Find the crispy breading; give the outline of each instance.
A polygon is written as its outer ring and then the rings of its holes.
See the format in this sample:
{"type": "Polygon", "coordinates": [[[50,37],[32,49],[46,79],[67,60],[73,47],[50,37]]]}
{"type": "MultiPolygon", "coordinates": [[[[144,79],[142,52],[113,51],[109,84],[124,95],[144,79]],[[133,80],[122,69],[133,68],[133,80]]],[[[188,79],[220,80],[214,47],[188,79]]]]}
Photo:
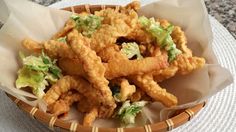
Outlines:
{"type": "Polygon", "coordinates": [[[154,57],[146,57],[146,58],[138,60],[130,60],[118,59],[114,59],[105,65],[106,67],[106,78],[111,79],[119,77],[132,75],[137,74],[142,74],[150,72],[154,70],[159,70],[168,66],[167,59],[166,59],[163,57],[158,57],[160,58],[154,57]]]}
{"type": "Polygon", "coordinates": [[[117,80],[119,84],[117,85],[120,85],[120,93],[119,100],[123,102],[127,100],[127,99],[131,97],[132,94],[136,92],[136,87],[135,85],[131,85],[128,81],[127,79],[123,78],[117,80]]]}
{"type": "Polygon", "coordinates": [[[50,41],[45,41],[47,42],[43,43],[44,50],[46,53],[48,55],[53,58],[58,58],[62,57],[71,58],[75,58],[75,54],[73,53],[71,49],[67,44],[54,40],[48,40],[50,41]]]}
{"type": "Polygon", "coordinates": [[[172,77],[177,73],[178,69],[178,67],[174,66],[170,66],[162,70],[152,72],[154,79],[156,82],[162,82],[164,80],[168,79],[172,77]]]}
{"type": "Polygon", "coordinates": [[[138,16],[136,12],[132,10],[127,13],[121,13],[114,9],[108,8],[108,9],[94,12],[96,13],[94,14],[101,17],[103,17],[102,25],[101,26],[98,30],[94,32],[91,38],[91,48],[97,52],[97,53],[103,49],[105,47],[116,42],[117,38],[125,36],[131,32],[136,25],[137,24],[138,16]]]}
{"type": "Polygon", "coordinates": [[[173,65],[177,67],[178,67],[178,69],[177,73],[183,75],[187,74],[193,71],[194,70],[199,69],[203,67],[205,63],[205,59],[204,58],[196,57],[188,57],[188,55],[183,54],[179,54],[181,55],[178,55],[176,61],[175,59],[171,65],[173,65]]]}
{"type": "Polygon", "coordinates": [[[123,6],[121,10],[124,10],[128,11],[133,10],[138,11],[139,10],[141,6],[140,1],[132,1],[132,2],[128,4],[124,7],[123,6]]]}
{"type": "Polygon", "coordinates": [[[189,58],[190,57],[192,56],[192,52],[187,46],[187,39],[184,33],[179,26],[175,26],[173,32],[172,30],[171,37],[172,37],[174,42],[176,45],[176,47],[182,51],[182,54],[186,54],[189,58]]]}
{"type": "Polygon", "coordinates": [[[131,76],[130,78],[133,82],[133,83],[144,91],[152,98],[156,101],[160,101],[161,103],[167,107],[171,107],[177,105],[177,98],[173,95],[167,92],[166,89],[162,88],[153,80],[152,75],[148,74],[144,74],[146,75],[139,75],[131,76]]]}
{"type": "Polygon", "coordinates": [[[23,47],[28,50],[31,51],[38,53],[41,53],[42,50],[48,55],[52,58],[58,58],[63,57],[70,58],[74,58],[76,57],[74,53],[72,51],[70,47],[66,44],[55,40],[51,40],[41,43],[39,43],[31,39],[27,38],[28,39],[24,39],[22,43],[23,47]]]}
{"type": "Polygon", "coordinates": [[[146,45],[151,43],[155,40],[149,33],[142,29],[141,25],[138,23],[137,23],[136,27],[132,30],[133,31],[129,33],[126,37],[127,39],[134,40],[140,43],[141,44],[142,44],[146,45]]]}
{"type": "Polygon", "coordinates": [[[86,75],[82,65],[82,62],[78,59],[62,58],[61,57],[58,61],[58,65],[63,72],[64,74],[71,75],[75,75],[84,76],[86,75]]]}
{"type": "Polygon", "coordinates": [[[92,126],[92,124],[94,121],[98,116],[98,109],[96,108],[92,108],[89,112],[85,114],[83,121],[83,126],[92,126]]]}
{"type": "Polygon", "coordinates": [[[58,100],[61,95],[78,86],[78,84],[74,78],[70,76],[65,76],[60,79],[53,85],[51,87],[46,93],[43,98],[43,100],[48,104],[46,105],[50,105],[54,103],[58,100]]]}
{"type": "Polygon", "coordinates": [[[102,50],[98,53],[98,56],[100,56],[103,62],[108,62],[109,60],[116,59],[127,59],[127,57],[125,55],[120,52],[119,46],[115,44],[112,44],[108,46],[104,49],[102,50]]]}
{"type": "Polygon", "coordinates": [[[68,35],[68,39],[72,49],[77,56],[81,61],[88,80],[93,86],[96,89],[100,90],[100,91],[104,97],[104,101],[105,100],[99,110],[99,117],[110,117],[112,114],[116,106],[115,102],[112,96],[112,93],[109,87],[108,86],[108,80],[104,77],[105,73],[105,68],[102,63],[100,57],[96,55],[95,51],[94,51],[84,44],[85,43],[87,43],[82,35],[80,34],[75,30],[76,31],[72,32],[68,35]]]}
{"type": "Polygon", "coordinates": [[[103,102],[105,102],[104,98],[101,91],[97,89],[93,88],[93,86],[86,80],[81,77],[76,77],[76,80],[78,84],[77,87],[73,88],[76,90],[81,94],[86,97],[89,103],[90,104],[94,106],[98,106],[103,102]]]}
{"type": "Polygon", "coordinates": [[[55,116],[58,116],[69,112],[70,108],[70,107],[73,103],[81,100],[81,94],[80,94],[76,92],[69,91],[69,92],[62,94],[59,100],[58,100],[54,103],[49,106],[48,107],[48,111],[55,116]]]}
{"type": "Polygon", "coordinates": [[[135,93],[131,95],[130,99],[132,103],[133,102],[136,102],[142,100],[148,101],[152,101],[152,98],[145,93],[144,91],[139,88],[137,88],[135,93]]]}

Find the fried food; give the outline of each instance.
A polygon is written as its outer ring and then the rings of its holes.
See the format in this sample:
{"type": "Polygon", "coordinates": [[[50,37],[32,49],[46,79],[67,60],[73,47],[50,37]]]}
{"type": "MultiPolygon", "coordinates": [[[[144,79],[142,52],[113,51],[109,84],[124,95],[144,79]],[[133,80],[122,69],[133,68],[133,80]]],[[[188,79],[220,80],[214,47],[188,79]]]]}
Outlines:
{"type": "Polygon", "coordinates": [[[138,75],[130,77],[130,78],[133,82],[133,83],[144,91],[152,98],[156,101],[159,101],[164,105],[168,107],[171,107],[177,105],[177,98],[173,95],[167,92],[166,89],[161,88],[153,79],[151,75],[147,74],[143,75],[138,75]]]}
{"type": "Polygon", "coordinates": [[[136,87],[135,85],[131,85],[128,81],[127,79],[123,78],[119,79],[118,80],[119,85],[118,83],[119,86],[120,84],[120,89],[119,100],[122,102],[126,101],[126,100],[132,96],[136,91],[136,87]]]}
{"type": "Polygon", "coordinates": [[[111,79],[119,77],[127,76],[137,74],[142,74],[150,72],[154,70],[159,70],[163,68],[166,68],[168,65],[166,58],[164,57],[156,58],[158,57],[146,57],[146,58],[138,60],[127,60],[119,59],[110,61],[105,65],[106,67],[106,78],[111,79]]]}
{"type": "Polygon", "coordinates": [[[98,109],[96,108],[94,108],[91,110],[87,113],[86,113],[83,121],[83,125],[86,126],[91,126],[95,119],[97,118],[98,114],[98,109]]]}
{"type": "Polygon", "coordinates": [[[21,55],[24,70],[35,76],[39,76],[40,79],[39,84],[32,76],[30,79],[22,75],[20,80],[29,80],[33,82],[33,94],[40,90],[40,95],[47,105],[47,111],[55,116],[64,115],[69,112],[73,103],[77,103],[77,107],[78,111],[84,114],[83,125],[91,127],[96,118],[113,118],[116,113],[121,117],[121,122],[124,118],[128,122],[133,123],[136,114],[141,111],[135,108],[141,109],[147,103],[146,101],[152,102],[157,101],[168,107],[172,107],[178,105],[178,98],[164,89],[158,83],[170,78],[177,74],[184,75],[192,72],[203,67],[205,63],[204,58],[193,56],[192,51],[187,46],[187,40],[185,34],[179,26],[175,26],[165,19],[147,18],[144,16],[138,16],[137,11],[140,7],[140,3],[135,1],[119,9],[117,5],[116,9],[108,8],[97,11],[93,14],[83,12],[78,14],[74,13],[65,24],[65,26],[48,41],[40,42],[35,41],[29,38],[23,40],[22,44],[24,48],[37,54],[43,54],[39,57],[31,55],[28,59],[21,55]],[[126,119],[127,114],[132,120],[126,119]],[[136,109],[130,112],[134,108],[136,109]]]}
{"type": "Polygon", "coordinates": [[[102,50],[98,53],[98,56],[100,56],[103,62],[107,62],[114,59],[126,59],[127,61],[127,57],[124,55],[120,53],[120,51],[119,46],[115,44],[112,44],[108,46],[104,49],[102,50]]]}
{"type": "Polygon", "coordinates": [[[83,68],[82,63],[79,59],[72,59],[66,58],[62,58],[58,60],[58,65],[62,70],[65,74],[69,75],[73,75],[84,76],[85,74],[85,72],[83,68]]]}
{"type": "Polygon", "coordinates": [[[138,17],[137,13],[133,10],[128,11],[130,12],[124,13],[118,12],[118,11],[114,9],[108,8],[108,9],[94,12],[96,16],[99,16],[103,18],[103,19],[101,28],[96,31],[91,38],[91,49],[95,50],[97,53],[101,51],[102,49],[111,44],[114,44],[119,37],[127,36],[133,29],[133,27],[135,27],[137,23],[138,17]]]}
{"type": "Polygon", "coordinates": [[[71,32],[68,36],[68,39],[72,49],[80,60],[82,61],[84,71],[85,71],[89,81],[93,86],[96,89],[100,90],[100,91],[104,97],[105,103],[104,101],[101,108],[100,106],[99,113],[99,117],[110,117],[112,114],[116,106],[114,99],[113,99],[111,91],[108,86],[108,80],[104,77],[105,73],[105,68],[102,63],[100,57],[96,55],[96,53],[83,43],[87,43],[82,35],[80,33],[79,35],[77,31],[73,31],[75,32],[71,32]]]}
{"type": "Polygon", "coordinates": [[[58,100],[61,95],[78,86],[78,84],[74,78],[70,76],[64,76],[53,85],[52,86],[46,93],[43,98],[43,99],[47,104],[48,106],[54,103],[58,100]]]}
{"type": "Polygon", "coordinates": [[[80,101],[82,97],[81,94],[80,94],[76,92],[69,91],[69,92],[62,94],[59,100],[58,100],[54,103],[49,106],[48,107],[48,111],[55,116],[58,116],[69,112],[70,108],[71,105],[75,102],[76,102],[80,101]]]}
{"type": "Polygon", "coordinates": [[[39,43],[33,40],[26,38],[28,39],[24,39],[22,43],[23,47],[28,50],[31,51],[38,53],[41,53],[42,51],[42,50],[48,55],[52,58],[59,58],[63,57],[70,58],[74,58],[76,57],[69,46],[67,44],[54,40],[50,40],[43,43],[39,43]]]}
{"type": "Polygon", "coordinates": [[[172,65],[176,66],[177,68],[178,66],[178,72],[176,73],[183,75],[185,75],[192,72],[194,70],[199,69],[203,67],[205,63],[205,59],[204,58],[194,57],[189,57],[186,55],[183,54],[179,55],[175,61],[174,61],[172,65]]]}

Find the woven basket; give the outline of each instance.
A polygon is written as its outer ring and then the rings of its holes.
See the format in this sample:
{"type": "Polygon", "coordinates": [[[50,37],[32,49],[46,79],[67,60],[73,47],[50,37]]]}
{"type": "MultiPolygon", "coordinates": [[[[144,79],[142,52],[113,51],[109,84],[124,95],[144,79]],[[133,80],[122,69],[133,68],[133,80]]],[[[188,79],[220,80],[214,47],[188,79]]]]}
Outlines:
{"type": "MultiPolygon", "coordinates": [[[[48,125],[51,130],[59,129],[63,131],[82,132],[158,132],[169,131],[191,120],[196,113],[200,111],[205,105],[205,102],[197,105],[191,108],[190,108],[176,112],[172,117],[167,120],[153,124],[146,124],[148,125],[132,128],[107,128],[89,127],[81,126],[83,125],[73,122],[67,122],[52,116],[49,114],[45,113],[37,108],[33,107],[18,99],[8,94],[7,95],[19,108],[28,113],[32,118],[37,120],[43,123],[48,125]]],[[[65,8],[62,10],[72,11],[72,10],[77,13],[84,12],[92,13],[99,10],[107,8],[112,8],[118,10],[120,9],[120,6],[110,5],[79,5],[72,8],[71,7],[65,8]]]]}

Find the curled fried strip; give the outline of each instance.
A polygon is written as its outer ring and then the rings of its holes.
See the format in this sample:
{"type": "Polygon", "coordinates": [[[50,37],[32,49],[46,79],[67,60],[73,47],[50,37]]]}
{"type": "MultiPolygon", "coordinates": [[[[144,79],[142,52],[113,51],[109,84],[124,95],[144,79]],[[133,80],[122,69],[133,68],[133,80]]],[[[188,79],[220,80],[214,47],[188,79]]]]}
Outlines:
{"type": "Polygon", "coordinates": [[[73,103],[81,100],[81,94],[70,91],[69,92],[62,94],[59,100],[58,99],[55,103],[51,104],[48,108],[48,111],[55,116],[57,116],[61,115],[65,113],[68,113],[70,109],[70,107],[73,103]]]}
{"type": "Polygon", "coordinates": [[[151,75],[147,74],[145,75],[138,75],[130,77],[130,78],[136,85],[137,86],[147,93],[148,95],[156,101],[160,101],[161,103],[167,107],[171,107],[177,105],[177,98],[173,95],[169,93],[164,89],[159,86],[153,79],[151,75]]]}
{"type": "Polygon", "coordinates": [[[175,26],[173,32],[171,34],[172,37],[175,44],[176,44],[177,48],[181,50],[183,54],[185,54],[189,57],[193,56],[192,55],[192,51],[187,47],[187,39],[184,33],[179,26],[175,26]]]}
{"type": "Polygon", "coordinates": [[[97,118],[98,114],[98,109],[96,108],[92,108],[89,112],[85,114],[83,121],[83,126],[91,126],[95,119],[97,118]]]}
{"type": "Polygon", "coordinates": [[[46,105],[50,105],[54,103],[58,100],[61,95],[78,86],[78,84],[74,78],[70,76],[65,76],[60,79],[53,85],[52,86],[46,93],[43,98],[43,100],[48,104],[46,105]]]}
{"type": "Polygon", "coordinates": [[[108,83],[109,83],[104,76],[105,74],[105,68],[103,65],[99,56],[97,56],[95,52],[83,43],[87,43],[82,35],[80,34],[75,30],[68,35],[68,39],[70,43],[72,49],[77,56],[81,61],[83,66],[83,68],[86,73],[87,77],[89,81],[93,86],[96,89],[100,90],[100,91],[104,97],[105,103],[104,101],[101,108],[100,106],[99,113],[99,117],[110,117],[112,114],[116,105],[114,100],[112,96],[112,93],[109,87],[108,88],[108,83]]]}

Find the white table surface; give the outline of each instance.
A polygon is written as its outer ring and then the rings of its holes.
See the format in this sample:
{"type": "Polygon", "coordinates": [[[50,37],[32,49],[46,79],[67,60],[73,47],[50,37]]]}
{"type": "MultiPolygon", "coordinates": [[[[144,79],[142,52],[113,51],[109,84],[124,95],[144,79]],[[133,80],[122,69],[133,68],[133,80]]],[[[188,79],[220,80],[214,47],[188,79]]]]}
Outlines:
{"type": "MultiPolygon", "coordinates": [[[[204,109],[199,112],[191,121],[173,130],[173,132],[236,132],[236,87],[235,82],[217,94],[210,99],[204,109]]],[[[4,93],[0,91],[0,132],[45,132],[50,131],[46,126],[28,116],[28,114],[21,111],[4,93]]],[[[236,76],[236,41],[225,28],[212,17],[210,17],[210,21],[212,26],[214,38],[213,44],[213,48],[221,65],[229,69],[235,78],[236,76]]],[[[53,7],[58,7],[67,6],[71,4],[69,0],[65,2],[59,2],[51,6],[53,7]]],[[[119,3],[126,3],[126,1],[115,1],[119,3]]],[[[76,3],[82,3],[86,0],[81,0],[76,3]]],[[[107,3],[107,1],[99,1],[102,3],[107,3]]],[[[145,0],[141,0],[142,3],[145,0]]],[[[88,0],[85,2],[92,1],[88,0]]]]}

